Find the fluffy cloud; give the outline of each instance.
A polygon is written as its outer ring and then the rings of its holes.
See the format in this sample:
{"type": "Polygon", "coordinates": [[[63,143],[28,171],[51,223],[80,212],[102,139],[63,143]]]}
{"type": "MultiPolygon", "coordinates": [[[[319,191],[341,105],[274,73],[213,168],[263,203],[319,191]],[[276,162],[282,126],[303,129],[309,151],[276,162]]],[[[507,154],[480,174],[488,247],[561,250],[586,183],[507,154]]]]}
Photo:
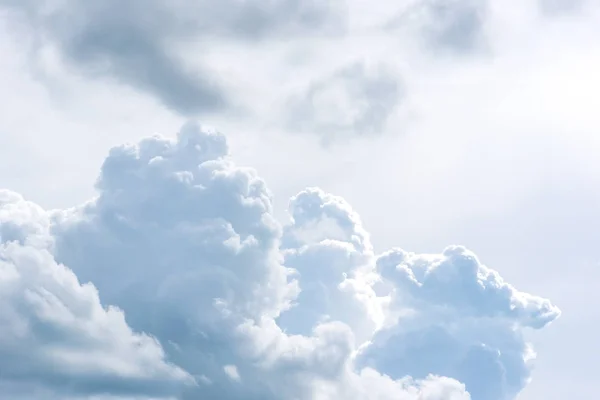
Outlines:
{"type": "Polygon", "coordinates": [[[290,201],[291,222],[282,227],[273,217],[270,191],[253,170],[237,167],[230,159],[224,136],[187,123],[174,140],[151,136],[134,145],[113,148],[106,160],[97,183],[98,197],[74,209],[47,212],[12,193],[4,192],[1,211],[3,305],[0,316],[11,328],[0,335],[0,355],[13,375],[2,374],[2,385],[45,389],[56,398],[100,396],[124,397],[253,399],[458,400],[502,399],[517,393],[527,381],[534,355],[522,337],[523,328],[542,328],[560,314],[548,300],[518,291],[462,247],[450,247],[439,255],[417,255],[397,249],[377,256],[357,213],[344,200],[315,188],[303,191],[290,201]]]}
{"type": "Polygon", "coordinates": [[[517,290],[501,278],[498,273],[483,265],[473,253],[460,246],[450,246],[441,255],[417,255],[396,249],[380,255],[376,263],[384,284],[391,288],[390,314],[394,319],[392,324],[376,334],[370,346],[361,354],[359,363],[369,365],[392,376],[404,376],[407,372],[417,377],[432,373],[450,376],[463,381],[474,399],[495,400],[513,398],[527,383],[534,354],[522,336],[523,328],[540,329],[559,316],[560,311],[547,300],[517,290]]]}
{"type": "Polygon", "coordinates": [[[206,52],[206,41],[217,39],[240,40],[248,44],[269,38],[321,32],[338,33],[345,31],[344,2],[336,0],[320,1],[278,0],[269,2],[233,0],[215,2],[203,0],[199,1],[134,0],[124,3],[116,0],[68,1],[47,0],[41,1],[1,0],[0,4],[10,11],[31,29],[35,37],[36,52],[46,45],[56,49],[65,61],[87,76],[106,76],[153,94],[169,107],[182,114],[194,114],[222,109],[231,104],[226,91],[217,74],[205,68],[189,65],[194,60],[189,54],[206,52]],[[202,49],[194,48],[193,43],[202,42],[202,49]]]}
{"type": "Polygon", "coordinates": [[[116,395],[173,394],[188,385],[194,386],[194,379],[181,369],[167,362],[163,349],[154,337],[134,332],[126,323],[122,311],[114,307],[102,307],[97,290],[92,284],[82,284],[71,270],[57,262],[51,253],[52,241],[48,231],[50,225],[47,213],[12,192],[0,191],[0,319],[2,326],[0,333],[0,345],[2,385],[11,392],[3,391],[2,398],[13,398],[23,391],[25,397],[44,398],[44,394],[87,395],[109,392],[116,395]]]}
{"type": "Polygon", "coordinates": [[[382,64],[370,65],[363,61],[358,61],[335,71],[330,75],[313,81],[302,93],[292,96],[286,105],[288,109],[287,115],[288,125],[292,130],[317,134],[326,142],[342,137],[365,136],[381,133],[384,129],[388,118],[400,101],[403,95],[403,87],[397,75],[389,66],[382,64]]]}

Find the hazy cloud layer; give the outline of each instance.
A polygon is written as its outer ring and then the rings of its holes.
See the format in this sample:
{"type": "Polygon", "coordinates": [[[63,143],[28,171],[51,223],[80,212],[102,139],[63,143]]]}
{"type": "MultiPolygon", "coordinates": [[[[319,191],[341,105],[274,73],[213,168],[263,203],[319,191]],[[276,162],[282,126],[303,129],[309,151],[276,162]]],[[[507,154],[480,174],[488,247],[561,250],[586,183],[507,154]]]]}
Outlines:
{"type": "Polygon", "coordinates": [[[56,48],[68,64],[88,77],[104,76],[153,94],[174,111],[187,115],[220,110],[230,106],[230,97],[218,73],[201,64],[203,48],[208,42],[218,40],[235,40],[248,44],[267,39],[323,33],[342,33],[345,28],[345,9],[343,0],[314,1],[278,0],[269,2],[233,0],[216,2],[205,0],[196,1],[186,0],[169,1],[163,0],[133,0],[125,2],[113,0],[69,1],[48,0],[40,1],[23,1],[1,0],[0,4],[14,13],[8,15],[23,23],[33,32],[38,50],[45,46],[56,48]]]}
{"type": "Polygon", "coordinates": [[[399,14],[389,21],[386,26],[390,31],[413,36],[421,40],[431,51],[450,51],[463,54],[481,49],[485,44],[485,27],[488,10],[488,0],[422,0],[409,3],[410,5],[402,9],[399,14]]]}
{"type": "MultiPolygon", "coordinates": [[[[509,33],[514,18],[516,27],[526,6],[492,4],[487,0],[418,0],[367,7],[351,0],[277,0],[271,1],[145,0],[116,1],[0,0],[0,11],[7,15],[19,46],[32,45],[41,60],[44,54],[57,54],[62,66],[67,65],[67,75],[74,71],[89,78],[103,77],[152,95],[178,114],[191,115],[245,109],[256,112],[257,104],[286,104],[283,115],[260,115],[266,123],[284,121],[282,130],[317,133],[324,141],[342,137],[379,135],[386,132],[387,122],[401,103],[410,100],[412,94],[402,82],[405,78],[393,64],[415,55],[406,49],[415,47],[419,56],[433,54],[432,64],[438,64],[445,54],[459,55],[478,54],[495,48],[495,41],[509,33]],[[321,38],[334,54],[339,50],[340,58],[370,59],[372,48],[381,47],[377,60],[384,54],[390,65],[367,65],[363,62],[331,64],[330,73],[324,73],[320,65],[330,54],[320,54],[312,39],[321,38]],[[315,67],[300,81],[307,82],[303,88],[271,88],[278,83],[270,81],[273,71],[292,69],[291,64],[305,64],[315,67]],[[242,96],[243,89],[257,81],[266,82],[251,96],[242,96]],[[372,15],[366,31],[360,23],[363,14],[372,15]],[[268,69],[264,63],[265,53],[271,61],[268,69]]],[[[588,4],[583,0],[539,0],[531,6],[549,15],[566,15],[588,4]]],[[[287,80],[297,80],[293,74],[287,80]]]]}
{"type": "Polygon", "coordinates": [[[270,191],[253,170],[237,167],[230,159],[224,136],[188,123],[173,140],[153,136],[133,145],[114,147],[104,163],[97,185],[98,197],[77,208],[47,212],[10,192],[3,192],[1,214],[3,304],[0,315],[14,329],[0,336],[0,356],[16,374],[1,376],[3,386],[19,385],[12,398],[32,396],[22,388],[41,388],[52,398],[100,395],[110,398],[144,396],[159,398],[283,399],[430,400],[498,400],[512,397],[527,383],[534,354],[522,337],[523,328],[540,329],[560,314],[548,300],[516,290],[463,247],[449,247],[440,255],[418,255],[395,249],[377,256],[358,214],[342,199],[314,188],[300,192],[290,203],[291,222],[281,227],[273,217],[270,191]],[[12,347],[17,339],[27,348],[12,347]],[[124,314],[108,305],[120,306],[124,314]]]}

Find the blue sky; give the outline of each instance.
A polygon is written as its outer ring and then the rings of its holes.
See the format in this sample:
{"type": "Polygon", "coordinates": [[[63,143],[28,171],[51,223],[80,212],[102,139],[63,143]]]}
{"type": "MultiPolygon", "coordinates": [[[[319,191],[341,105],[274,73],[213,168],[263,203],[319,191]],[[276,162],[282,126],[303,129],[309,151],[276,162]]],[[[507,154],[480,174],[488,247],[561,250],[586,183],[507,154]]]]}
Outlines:
{"type": "Polygon", "coordinates": [[[596,228],[600,223],[600,173],[597,98],[600,88],[600,7],[592,0],[421,0],[371,3],[360,0],[190,1],[0,0],[0,330],[0,399],[207,399],[494,400],[565,398],[594,398],[598,295],[593,283],[599,278],[596,228]]]}

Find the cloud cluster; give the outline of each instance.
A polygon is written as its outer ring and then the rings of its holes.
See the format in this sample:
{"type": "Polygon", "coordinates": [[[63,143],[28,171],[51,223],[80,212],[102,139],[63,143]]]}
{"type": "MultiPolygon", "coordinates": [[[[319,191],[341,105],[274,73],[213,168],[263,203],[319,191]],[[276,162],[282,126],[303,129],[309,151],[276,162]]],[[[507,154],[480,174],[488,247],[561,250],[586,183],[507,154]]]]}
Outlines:
{"type": "Polygon", "coordinates": [[[487,0],[417,0],[366,7],[362,2],[351,0],[271,0],[227,0],[216,2],[205,0],[130,0],[125,3],[115,0],[92,0],[83,2],[74,0],[0,0],[0,15],[7,13],[19,47],[32,42],[34,59],[52,66],[36,66],[50,77],[55,70],[72,75],[72,71],[89,78],[107,78],[151,95],[177,114],[192,116],[209,113],[218,117],[242,110],[245,117],[261,113],[261,106],[268,111],[257,119],[280,130],[314,133],[326,142],[340,138],[378,135],[390,131],[401,131],[402,127],[387,125],[402,103],[410,103],[420,89],[403,84],[404,79],[428,80],[419,73],[407,78],[397,65],[406,62],[419,70],[419,59],[425,55],[430,66],[439,66],[448,60],[443,55],[487,54],[496,50],[497,43],[512,35],[512,26],[537,24],[537,16],[520,17],[525,9],[538,7],[543,13],[557,15],[582,8],[586,1],[539,0],[533,5],[495,4],[487,0]],[[276,80],[282,70],[285,82],[304,82],[301,88],[293,88],[276,80]],[[269,104],[286,105],[281,115],[275,115],[269,104]],[[362,23],[363,14],[371,15],[366,30],[362,23]],[[385,61],[370,65],[362,60],[372,59],[385,61]]]}
{"type": "Polygon", "coordinates": [[[0,209],[2,325],[10,327],[0,333],[1,386],[11,389],[9,398],[30,398],[38,389],[44,398],[128,398],[311,399],[392,400],[502,400],[515,395],[527,383],[534,354],[521,336],[525,328],[540,329],[559,316],[559,310],[547,300],[515,289],[463,247],[450,247],[439,255],[418,255],[395,249],[377,256],[358,214],[342,199],[312,187],[301,192],[290,201],[291,221],[282,227],[273,217],[271,194],[253,170],[237,167],[230,158],[224,136],[187,123],[174,140],[153,136],[133,145],[113,148],[104,163],[97,184],[98,196],[87,203],[69,210],[45,211],[12,192],[1,192],[0,209]]]}

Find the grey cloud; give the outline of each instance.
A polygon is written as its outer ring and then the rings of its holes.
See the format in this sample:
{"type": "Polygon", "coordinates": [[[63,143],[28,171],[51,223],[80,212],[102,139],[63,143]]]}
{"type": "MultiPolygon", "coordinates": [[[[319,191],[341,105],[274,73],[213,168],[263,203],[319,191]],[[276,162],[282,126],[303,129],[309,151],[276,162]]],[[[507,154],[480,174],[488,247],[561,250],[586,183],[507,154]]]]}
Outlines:
{"type": "Polygon", "coordinates": [[[485,43],[485,26],[488,10],[487,0],[418,0],[385,25],[388,30],[407,33],[411,37],[415,36],[420,38],[427,47],[433,51],[449,51],[460,54],[468,53],[482,49],[485,43]]]}
{"type": "Polygon", "coordinates": [[[371,66],[364,62],[359,61],[338,70],[330,75],[314,81],[309,86],[304,92],[292,96],[286,104],[287,110],[287,124],[292,130],[320,135],[323,141],[327,142],[341,138],[375,135],[382,133],[389,117],[399,104],[404,94],[402,83],[396,74],[387,65],[381,64],[371,66]]]}
{"type": "Polygon", "coordinates": [[[193,41],[198,42],[216,38],[245,41],[249,43],[274,37],[344,31],[345,9],[342,0],[318,1],[280,0],[270,2],[231,0],[216,2],[205,0],[196,1],[188,0],[131,0],[126,2],[114,0],[67,1],[63,2],[48,0],[37,2],[4,0],[0,3],[26,21],[38,36],[56,46],[67,61],[84,75],[108,77],[155,95],[167,106],[185,115],[219,110],[230,106],[231,100],[216,72],[184,66],[185,56],[176,51],[183,43],[193,41]]]}
{"type": "MultiPolygon", "coordinates": [[[[438,255],[415,255],[397,249],[377,256],[358,214],[343,199],[314,188],[304,190],[290,201],[291,222],[282,227],[274,219],[269,190],[253,170],[236,166],[230,158],[224,136],[187,123],[174,140],[153,136],[136,144],[114,147],[103,164],[97,184],[98,197],[73,209],[47,212],[12,193],[0,198],[0,234],[15,254],[32,254],[29,258],[10,258],[8,267],[0,270],[0,284],[18,270],[22,286],[6,286],[0,297],[11,300],[2,304],[24,304],[21,287],[47,290],[45,299],[61,298],[62,302],[35,302],[55,324],[30,324],[28,350],[14,348],[0,335],[0,356],[21,366],[19,394],[25,385],[50,391],[49,399],[85,397],[54,382],[58,364],[49,367],[44,346],[66,350],[69,356],[105,351],[102,357],[76,357],[76,369],[63,369],[60,379],[108,398],[128,397],[127,390],[150,397],[245,399],[454,400],[495,400],[486,390],[513,395],[522,388],[530,374],[528,345],[521,336],[524,327],[542,328],[558,316],[558,309],[547,300],[516,290],[464,248],[452,247],[438,255]],[[129,373],[108,381],[102,366],[129,373]],[[100,306],[117,305],[124,312],[100,306]],[[196,385],[184,385],[192,376],[196,385]]],[[[0,316],[14,329],[37,308],[0,308],[0,316]]],[[[9,389],[14,383],[1,376],[0,384],[9,389]]]]}

